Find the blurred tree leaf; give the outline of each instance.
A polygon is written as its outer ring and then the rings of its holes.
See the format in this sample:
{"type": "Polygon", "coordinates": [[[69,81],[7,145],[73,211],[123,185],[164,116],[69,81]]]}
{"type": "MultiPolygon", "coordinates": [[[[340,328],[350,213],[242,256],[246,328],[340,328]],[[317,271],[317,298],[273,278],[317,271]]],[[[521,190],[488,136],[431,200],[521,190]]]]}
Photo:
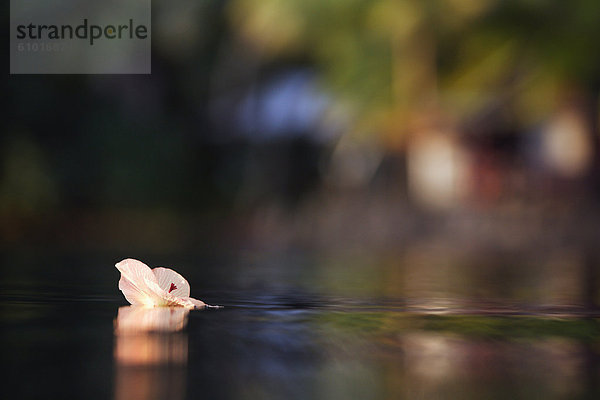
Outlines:
{"type": "Polygon", "coordinates": [[[319,67],[329,86],[346,102],[359,111],[358,127],[366,120],[372,131],[382,131],[406,121],[403,116],[415,114],[434,106],[461,120],[484,110],[492,103],[498,101],[515,104],[526,122],[549,111],[552,106],[558,83],[562,81],[577,85],[595,95],[599,88],[600,56],[593,43],[600,32],[600,3],[590,0],[577,0],[572,2],[472,0],[376,0],[233,0],[230,6],[230,18],[234,29],[246,40],[265,50],[262,55],[268,59],[276,59],[294,53],[307,55],[319,67]],[[529,116],[524,109],[532,109],[529,116]]]}

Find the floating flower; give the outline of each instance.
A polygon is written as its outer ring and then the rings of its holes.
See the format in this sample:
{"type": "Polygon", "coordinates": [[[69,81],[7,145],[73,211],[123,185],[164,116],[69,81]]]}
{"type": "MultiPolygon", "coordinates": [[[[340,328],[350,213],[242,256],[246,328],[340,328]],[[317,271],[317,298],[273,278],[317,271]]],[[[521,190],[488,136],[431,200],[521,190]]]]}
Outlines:
{"type": "Polygon", "coordinates": [[[195,309],[214,308],[201,301],[189,297],[190,293],[190,286],[186,279],[176,272],[170,269],[161,267],[150,269],[146,264],[134,259],[126,259],[114,265],[121,273],[121,277],[119,283],[119,288],[123,293],[126,299],[133,305],[137,305],[149,307],[183,307],[187,309],[195,309]]]}

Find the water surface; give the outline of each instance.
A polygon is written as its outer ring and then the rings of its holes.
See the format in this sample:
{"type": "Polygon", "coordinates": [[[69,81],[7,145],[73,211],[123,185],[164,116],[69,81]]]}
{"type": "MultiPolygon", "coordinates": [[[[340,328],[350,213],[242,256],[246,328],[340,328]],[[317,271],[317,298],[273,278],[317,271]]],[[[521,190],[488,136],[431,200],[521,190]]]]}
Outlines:
{"type": "MultiPolygon", "coordinates": [[[[3,254],[0,287],[0,319],[4,348],[1,353],[4,381],[2,398],[46,399],[344,399],[593,399],[600,398],[600,321],[595,309],[579,306],[585,276],[577,275],[586,268],[565,262],[563,269],[532,256],[524,258],[456,257],[423,249],[388,255],[335,257],[302,253],[282,256],[232,256],[207,258],[140,255],[150,265],[171,265],[191,282],[191,295],[212,304],[225,305],[225,309],[187,312],[132,312],[117,287],[116,255],[19,250],[3,254]]],[[[563,258],[577,263],[579,257],[563,258]]]]}
{"type": "Polygon", "coordinates": [[[119,296],[83,296],[67,298],[54,294],[24,293],[3,296],[4,375],[10,384],[4,387],[18,398],[163,399],[221,398],[226,399],[379,399],[398,398],[415,399],[597,398],[600,366],[599,350],[600,324],[594,316],[567,312],[563,309],[525,312],[505,309],[465,310],[458,307],[429,307],[399,300],[384,299],[361,300],[296,293],[287,295],[252,292],[246,294],[214,292],[210,301],[224,303],[225,309],[185,313],[185,324],[181,315],[174,315],[178,329],[141,329],[131,334],[121,334],[115,328],[119,308],[125,305],[119,296]]]}

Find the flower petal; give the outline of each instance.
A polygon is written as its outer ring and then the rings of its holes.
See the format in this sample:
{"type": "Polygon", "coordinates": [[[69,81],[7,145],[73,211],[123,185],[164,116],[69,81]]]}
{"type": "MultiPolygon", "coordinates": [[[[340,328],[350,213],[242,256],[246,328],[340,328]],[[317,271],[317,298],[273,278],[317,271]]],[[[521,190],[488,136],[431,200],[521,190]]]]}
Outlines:
{"type": "Polygon", "coordinates": [[[121,273],[121,278],[119,282],[119,288],[123,293],[125,297],[131,304],[149,306],[162,305],[166,302],[163,297],[156,277],[150,268],[140,261],[133,259],[126,259],[114,265],[121,273]]]}
{"type": "Polygon", "coordinates": [[[187,309],[192,310],[196,308],[194,303],[187,297],[178,297],[172,296],[169,294],[167,294],[168,301],[168,305],[171,306],[176,306],[183,307],[187,309]]]}
{"type": "Polygon", "coordinates": [[[189,297],[190,293],[190,286],[186,279],[178,273],[168,268],[160,267],[152,269],[152,271],[157,279],[159,287],[170,295],[181,298],[189,297]]]}
{"type": "Polygon", "coordinates": [[[187,300],[191,302],[194,306],[194,308],[198,309],[202,309],[206,308],[207,304],[200,300],[195,299],[190,297],[188,297],[187,300]]]}

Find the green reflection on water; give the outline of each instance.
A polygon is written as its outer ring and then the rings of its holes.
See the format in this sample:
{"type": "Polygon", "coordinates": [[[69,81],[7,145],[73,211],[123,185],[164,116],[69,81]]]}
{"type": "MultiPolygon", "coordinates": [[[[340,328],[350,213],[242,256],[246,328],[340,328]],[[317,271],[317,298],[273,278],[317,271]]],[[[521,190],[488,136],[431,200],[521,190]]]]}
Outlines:
{"type": "Polygon", "coordinates": [[[503,338],[508,339],[527,338],[536,339],[550,337],[557,337],[586,342],[594,342],[600,340],[600,321],[596,318],[559,318],[536,316],[493,316],[471,315],[418,315],[407,313],[372,312],[339,313],[338,312],[316,314],[314,318],[319,322],[334,330],[353,334],[374,335],[403,334],[418,331],[425,331],[479,338],[503,338]]]}

